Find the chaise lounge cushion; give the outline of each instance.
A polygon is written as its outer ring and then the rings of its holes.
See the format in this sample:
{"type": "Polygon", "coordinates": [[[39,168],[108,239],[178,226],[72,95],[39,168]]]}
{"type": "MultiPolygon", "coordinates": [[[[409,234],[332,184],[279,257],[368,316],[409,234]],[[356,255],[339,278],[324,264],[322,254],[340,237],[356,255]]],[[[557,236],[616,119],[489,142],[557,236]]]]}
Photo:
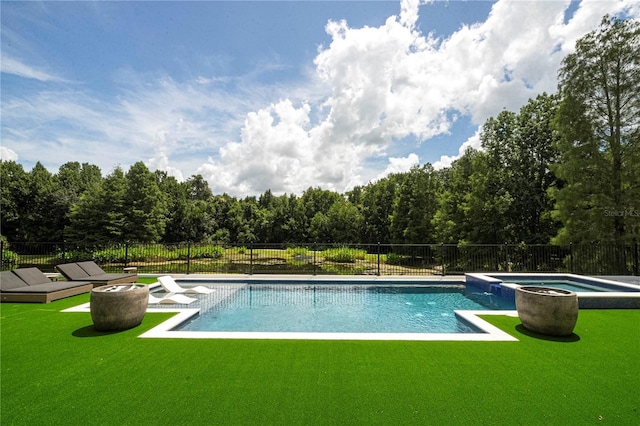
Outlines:
{"type": "Polygon", "coordinates": [[[0,274],[0,290],[3,292],[7,292],[17,288],[22,288],[27,286],[27,284],[11,271],[2,271],[0,274]]]}
{"type": "Polygon", "coordinates": [[[87,261],[83,262],[78,262],[77,265],[90,275],[89,276],[92,281],[112,281],[125,279],[129,281],[134,281],[132,275],[133,274],[121,273],[107,273],[94,262],[92,261],[87,261]]]}
{"type": "Polygon", "coordinates": [[[48,284],[52,281],[47,277],[36,267],[30,268],[17,269],[12,272],[30,286],[42,284],[48,284]]]}
{"type": "Polygon", "coordinates": [[[138,278],[138,274],[116,273],[106,273],[93,261],[81,262],[56,265],[58,269],[68,280],[73,281],[79,280],[92,282],[95,285],[118,284],[123,283],[136,282],[138,278]],[[90,274],[91,272],[95,272],[95,274],[90,274]]]}
{"type": "Polygon", "coordinates": [[[67,279],[72,280],[86,280],[89,276],[89,274],[81,268],[78,264],[74,263],[65,264],[57,265],[57,269],[61,271],[61,272],[67,279]]]}
{"type": "Polygon", "coordinates": [[[22,302],[49,303],[58,299],[77,295],[91,291],[93,284],[88,281],[63,281],[53,282],[48,278],[37,268],[25,268],[12,271],[2,271],[0,278],[0,300],[3,302],[22,302]]]}
{"type": "Polygon", "coordinates": [[[106,272],[98,265],[95,262],[91,261],[85,261],[83,262],[77,262],[77,265],[82,269],[90,276],[97,276],[106,274],[106,272]]]}

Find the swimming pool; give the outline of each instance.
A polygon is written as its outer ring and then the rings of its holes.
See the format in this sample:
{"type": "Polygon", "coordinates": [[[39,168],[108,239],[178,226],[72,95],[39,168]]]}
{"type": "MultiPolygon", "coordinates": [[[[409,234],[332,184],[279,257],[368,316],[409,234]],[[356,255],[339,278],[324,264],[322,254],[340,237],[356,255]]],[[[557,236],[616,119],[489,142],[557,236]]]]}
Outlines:
{"type": "MultiPolygon", "coordinates": [[[[368,285],[313,285],[303,284],[267,285],[241,285],[230,295],[202,310],[199,316],[179,327],[183,331],[266,332],[351,333],[476,333],[480,330],[455,314],[456,310],[488,310],[495,308],[495,300],[488,294],[468,291],[464,285],[413,286],[402,285],[390,286],[368,285]]],[[[513,310],[511,305],[505,306],[513,310]]]]}

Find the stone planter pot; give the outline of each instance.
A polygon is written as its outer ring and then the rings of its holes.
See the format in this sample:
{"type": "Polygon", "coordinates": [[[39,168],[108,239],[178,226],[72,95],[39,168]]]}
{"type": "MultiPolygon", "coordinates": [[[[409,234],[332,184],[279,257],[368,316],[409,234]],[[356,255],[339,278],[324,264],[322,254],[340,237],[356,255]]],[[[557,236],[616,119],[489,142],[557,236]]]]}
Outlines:
{"type": "Polygon", "coordinates": [[[90,309],[93,322],[96,329],[102,331],[113,331],[124,330],[135,327],[141,323],[147,308],[149,296],[149,289],[147,285],[124,285],[108,286],[109,285],[93,288],[90,297],[90,309]]]}
{"type": "Polygon", "coordinates": [[[553,288],[533,286],[521,286],[516,289],[515,301],[518,314],[523,326],[527,329],[538,333],[556,336],[567,336],[572,334],[577,321],[578,313],[578,301],[577,294],[571,291],[553,288]]]}

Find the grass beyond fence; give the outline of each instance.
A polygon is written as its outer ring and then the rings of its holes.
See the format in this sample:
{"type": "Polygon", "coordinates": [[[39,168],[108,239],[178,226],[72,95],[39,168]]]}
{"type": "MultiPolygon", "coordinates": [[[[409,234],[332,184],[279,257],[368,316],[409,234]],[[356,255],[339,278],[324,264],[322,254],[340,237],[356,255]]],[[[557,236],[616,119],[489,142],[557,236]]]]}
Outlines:
{"type": "Polygon", "coordinates": [[[488,425],[597,424],[640,425],[640,369],[637,356],[640,345],[640,310],[581,310],[575,332],[579,338],[558,341],[541,339],[522,332],[517,318],[486,316],[488,321],[518,338],[518,342],[434,342],[316,341],[139,339],[138,335],[170,317],[170,313],[147,314],[139,327],[119,333],[99,333],[92,327],[90,313],[63,313],[59,310],[89,301],[86,294],[44,305],[28,304],[1,304],[1,422],[3,426],[22,425],[355,425],[488,425]]]}
{"type": "Polygon", "coordinates": [[[178,244],[125,244],[89,249],[66,243],[0,243],[2,247],[2,269],[35,266],[46,272],[53,272],[56,264],[93,259],[109,272],[120,272],[124,266],[136,266],[139,273],[240,273],[249,274],[272,273],[366,275],[431,275],[462,274],[466,272],[566,272],[595,275],[639,275],[640,249],[637,244],[626,246],[596,245],[572,245],[568,246],[509,244],[497,245],[456,245],[434,244],[403,245],[389,244],[350,245],[312,244],[303,245],[257,244],[242,246],[182,243],[178,244]]]}

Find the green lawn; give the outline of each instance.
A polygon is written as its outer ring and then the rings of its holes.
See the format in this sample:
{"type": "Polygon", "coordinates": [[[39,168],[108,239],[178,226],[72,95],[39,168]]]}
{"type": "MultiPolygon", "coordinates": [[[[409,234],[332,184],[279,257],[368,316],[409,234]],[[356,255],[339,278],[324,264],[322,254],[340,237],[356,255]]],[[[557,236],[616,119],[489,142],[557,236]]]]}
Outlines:
{"type": "Polygon", "coordinates": [[[580,311],[576,332],[579,338],[562,341],[545,340],[522,333],[518,318],[487,316],[487,320],[517,337],[519,342],[380,342],[139,339],[138,335],[166,319],[170,314],[147,314],[141,326],[124,332],[105,334],[94,331],[89,313],[64,313],[60,310],[88,301],[88,294],[44,305],[26,304],[1,304],[1,425],[214,425],[296,425],[425,425],[514,425],[640,424],[640,311],[614,310],[580,311]]]}

